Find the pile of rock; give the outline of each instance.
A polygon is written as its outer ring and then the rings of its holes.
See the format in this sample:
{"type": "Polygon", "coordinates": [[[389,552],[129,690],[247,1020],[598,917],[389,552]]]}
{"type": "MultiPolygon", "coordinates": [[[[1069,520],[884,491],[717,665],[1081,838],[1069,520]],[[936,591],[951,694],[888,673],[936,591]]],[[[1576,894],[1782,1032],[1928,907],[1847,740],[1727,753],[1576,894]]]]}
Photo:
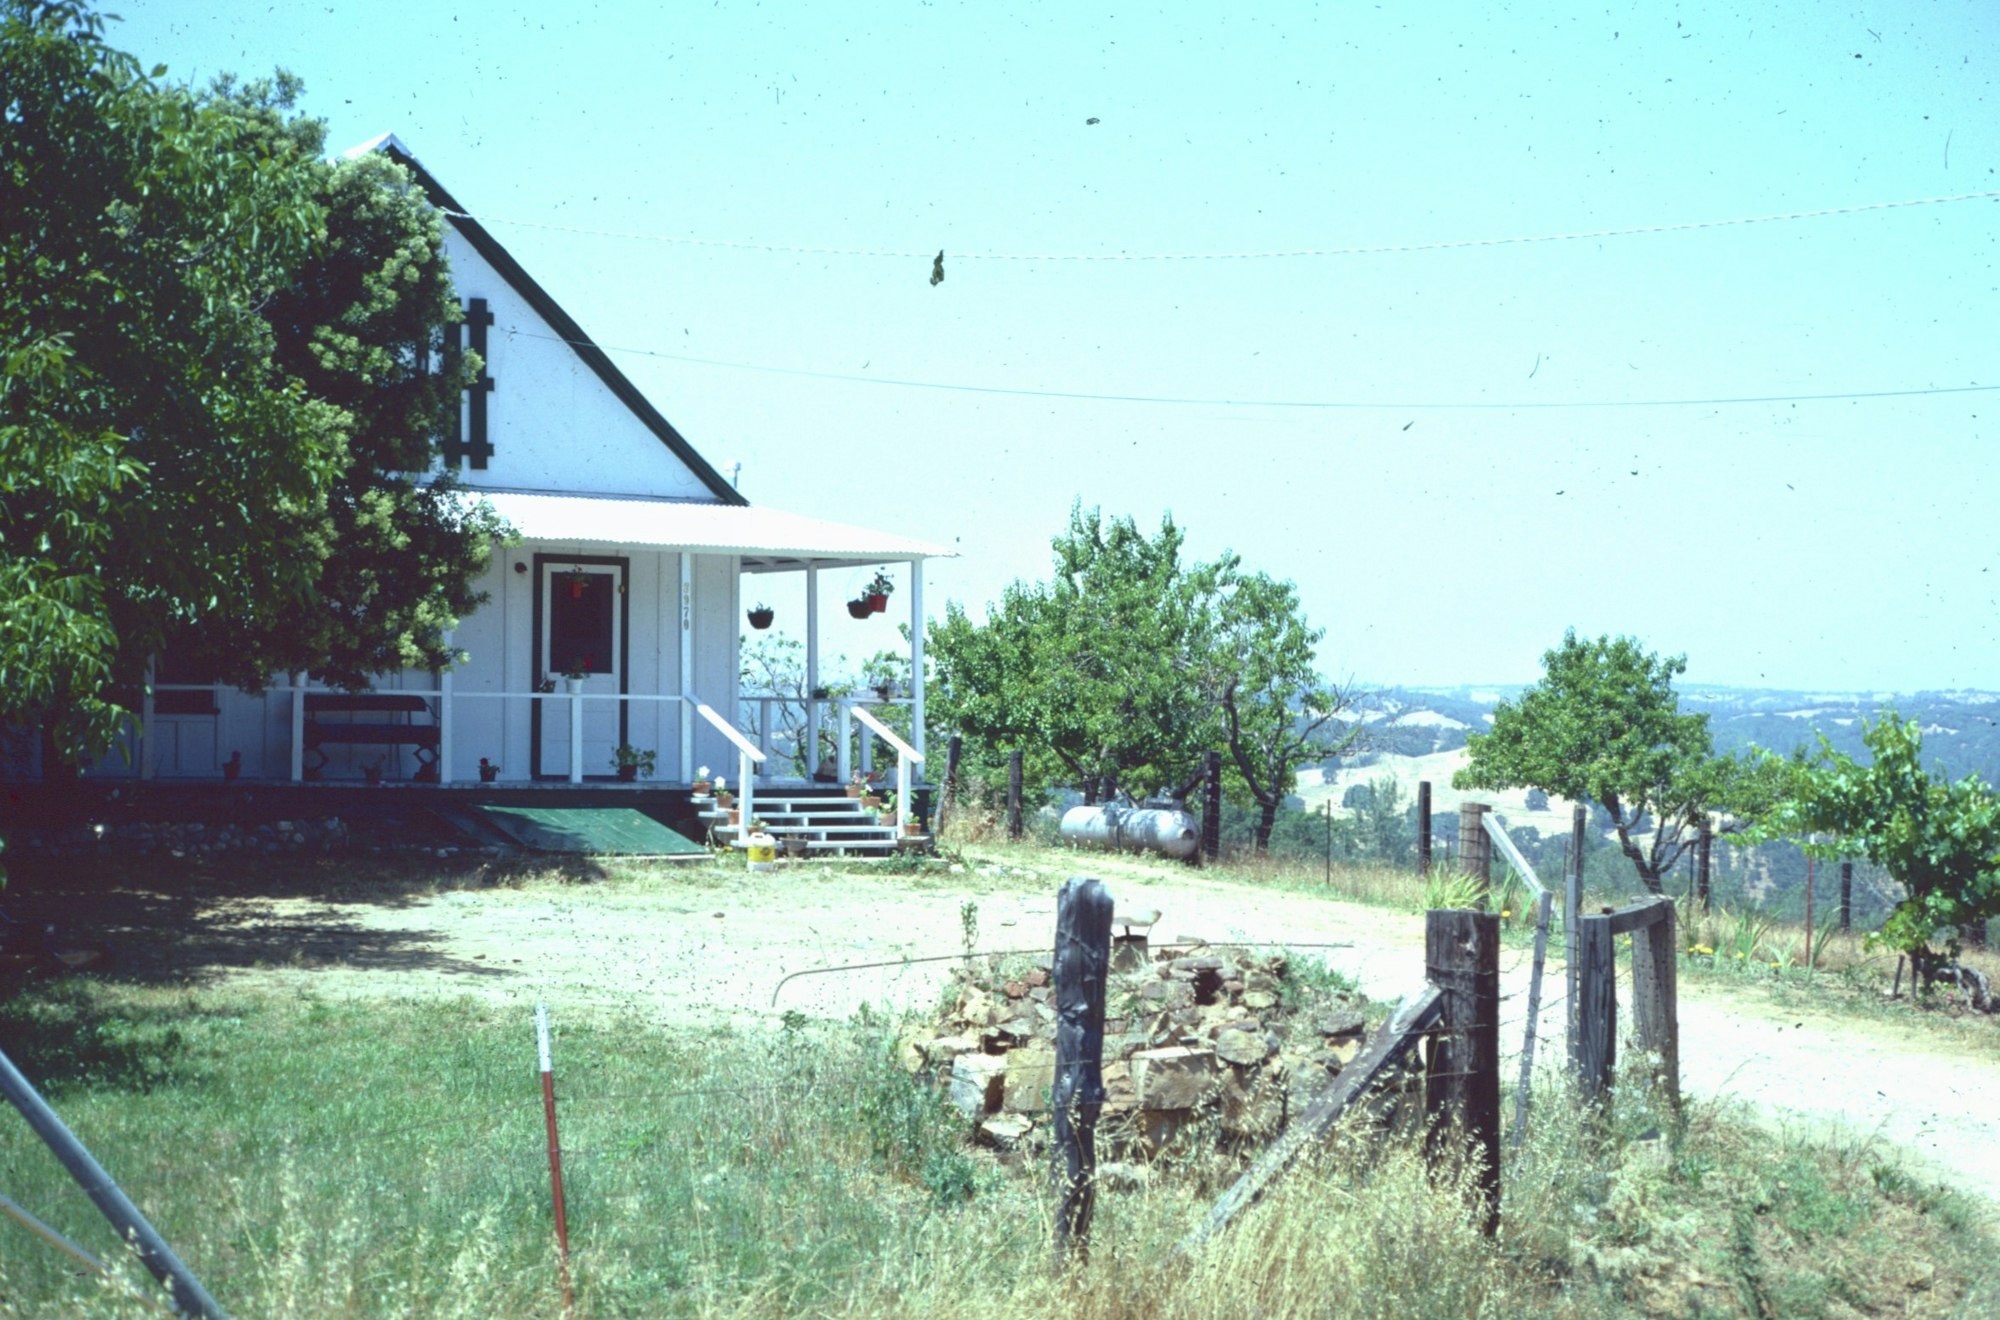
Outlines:
{"type": "Polygon", "coordinates": [[[88,825],[50,831],[22,831],[9,840],[21,848],[60,854],[112,851],[142,853],[164,852],[172,856],[208,856],[245,851],[269,853],[345,850],[353,845],[352,829],[337,815],[314,819],[283,819],[261,823],[232,823],[128,821],[88,825]]]}
{"type": "MultiPolygon", "coordinates": [[[[1108,990],[1103,1073],[1107,1093],[1097,1137],[1106,1158],[1155,1158],[1189,1128],[1212,1123],[1227,1146],[1261,1142],[1282,1130],[1289,1114],[1319,1092],[1362,1048],[1366,1027],[1358,1002],[1338,1000],[1299,1012],[1285,954],[1187,943],[1150,952],[1142,938],[1127,936],[1117,943],[1108,990]]],[[[982,962],[958,969],[939,1028],[906,1038],[904,1062],[912,1071],[930,1070],[952,1103],[976,1126],[979,1143],[1006,1152],[1035,1148],[1045,1141],[1054,1067],[1056,1009],[1048,959],[1008,978],[982,962]]]]}

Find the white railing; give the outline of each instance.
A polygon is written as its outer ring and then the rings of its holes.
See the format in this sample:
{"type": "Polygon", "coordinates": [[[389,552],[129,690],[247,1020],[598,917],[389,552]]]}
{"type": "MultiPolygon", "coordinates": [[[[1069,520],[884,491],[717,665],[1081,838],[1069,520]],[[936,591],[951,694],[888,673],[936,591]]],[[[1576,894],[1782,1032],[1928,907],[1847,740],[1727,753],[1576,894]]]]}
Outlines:
{"type": "MultiPolygon", "coordinates": [[[[767,754],[709,704],[690,694],[594,693],[579,690],[515,692],[454,690],[446,674],[440,686],[432,688],[384,688],[369,694],[347,694],[340,690],[298,683],[274,684],[264,690],[268,694],[290,695],[290,780],[300,783],[304,779],[306,697],[314,695],[373,695],[418,698],[436,702],[437,742],[435,766],[439,783],[450,782],[452,761],[453,704],[466,700],[567,702],[569,713],[569,782],[583,783],[581,716],[584,702],[684,703],[726,737],[737,751],[747,822],[754,777],[753,767],[766,761],[767,754]]],[[[155,722],[154,692],[212,692],[219,714],[231,689],[219,684],[153,684],[142,700],[138,764],[141,778],[152,776],[152,755],[144,745],[145,731],[155,722]]],[[[679,766],[680,779],[691,779],[692,765],[679,766]]]]}
{"type": "Polygon", "coordinates": [[[910,818],[911,767],[923,763],[924,756],[893,731],[866,707],[843,699],[840,703],[841,716],[839,745],[840,749],[839,777],[844,784],[848,776],[847,753],[850,740],[849,718],[856,720],[891,747],[897,755],[897,833],[899,838],[904,832],[910,818]]]}
{"type": "MultiPolygon", "coordinates": [[[[787,751],[801,761],[803,777],[812,782],[821,764],[820,736],[826,725],[826,714],[844,701],[860,700],[852,697],[799,697],[770,693],[744,693],[738,698],[741,727],[747,729],[767,758],[781,751],[787,751]],[[801,712],[797,724],[788,730],[781,727],[781,713],[790,710],[801,712]]],[[[873,742],[864,741],[859,752],[863,772],[873,771],[873,742]]],[[[914,698],[897,697],[871,700],[873,706],[914,706],[914,698]]]]}

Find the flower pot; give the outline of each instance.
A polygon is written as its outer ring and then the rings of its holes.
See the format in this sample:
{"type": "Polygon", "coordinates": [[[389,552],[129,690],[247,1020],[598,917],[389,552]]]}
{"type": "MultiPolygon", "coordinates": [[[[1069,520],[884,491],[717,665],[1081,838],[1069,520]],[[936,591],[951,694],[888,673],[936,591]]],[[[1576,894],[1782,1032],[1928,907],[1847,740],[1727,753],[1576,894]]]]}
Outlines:
{"type": "Polygon", "coordinates": [[[850,783],[844,787],[846,796],[852,799],[858,799],[862,797],[865,791],[863,786],[858,783],[850,783]]]}
{"type": "Polygon", "coordinates": [[[904,823],[903,834],[908,837],[920,836],[924,832],[920,821],[913,819],[904,823]]]}
{"type": "Polygon", "coordinates": [[[874,612],[868,599],[862,598],[848,601],[847,608],[851,617],[855,619],[864,619],[874,612]]]}
{"type": "Polygon", "coordinates": [[[566,676],[565,681],[567,691],[573,696],[582,692],[585,679],[579,676],[574,677],[566,676]]]}
{"type": "Polygon", "coordinates": [[[731,808],[735,800],[732,794],[723,791],[716,794],[716,801],[718,808],[725,809],[731,808]]]}
{"type": "Polygon", "coordinates": [[[481,783],[496,783],[500,767],[491,765],[481,765],[479,769],[479,778],[481,783]]]}
{"type": "Polygon", "coordinates": [[[887,702],[891,697],[891,689],[887,684],[873,689],[879,701],[887,702]]]}
{"type": "Polygon", "coordinates": [[[889,596],[885,593],[873,593],[866,596],[865,600],[870,613],[878,614],[886,612],[889,596]]]}
{"type": "Polygon", "coordinates": [[[772,626],[774,619],[774,610],[770,609],[748,610],[747,617],[749,622],[753,629],[764,630],[772,626]]]}
{"type": "Polygon", "coordinates": [[[637,777],[639,767],[635,764],[629,765],[620,765],[616,767],[616,774],[619,782],[635,782],[637,777]]]}
{"type": "Polygon", "coordinates": [[[586,578],[580,574],[570,577],[568,584],[570,598],[574,600],[583,598],[586,590],[586,578]]]}
{"type": "Polygon", "coordinates": [[[787,856],[794,859],[803,858],[808,854],[808,843],[805,838],[796,836],[786,836],[782,841],[783,848],[787,856]]]}
{"type": "Polygon", "coordinates": [[[861,803],[864,810],[876,810],[881,806],[882,800],[879,796],[872,793],[864,792],[861,796],[861,803]]]}
{"type": "Polygon", "coordinates": [[[691,785],[691,791],[694,796],[704,797],[709,795],[711,787],[710,780],[696,779],[691,785]]]}

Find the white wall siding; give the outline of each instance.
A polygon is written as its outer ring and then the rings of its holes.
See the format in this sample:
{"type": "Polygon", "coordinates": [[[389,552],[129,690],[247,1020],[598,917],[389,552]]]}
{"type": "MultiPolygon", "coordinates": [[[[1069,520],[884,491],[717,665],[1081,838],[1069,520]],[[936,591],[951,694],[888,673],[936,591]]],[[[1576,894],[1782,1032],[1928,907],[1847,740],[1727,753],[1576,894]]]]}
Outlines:
{"type": "Polygon", "coordinates": [[[455,229],[446,226],[446,248],[460,301],[484,298],[495,322],[487,331],[486,369],[495,386],[487,397],[488,437],[494,452],[486,469],[465,468],[458,474],[467,487],[613,494],[713,502],[716,496],[611,389],[455,229]]]}

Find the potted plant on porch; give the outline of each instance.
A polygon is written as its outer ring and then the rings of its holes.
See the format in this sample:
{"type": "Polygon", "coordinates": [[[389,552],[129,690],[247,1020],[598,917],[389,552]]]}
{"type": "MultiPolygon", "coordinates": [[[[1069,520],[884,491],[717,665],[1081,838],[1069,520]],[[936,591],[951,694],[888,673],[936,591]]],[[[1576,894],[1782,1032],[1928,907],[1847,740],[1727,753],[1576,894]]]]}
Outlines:
{"type": "Polygon", "coordinates": [[[771,627],[775,617],[775,613],[772,607],[761,602],[747,610],[747,619],[753,629],[760,630],[765,630],[771,627]]]}
{"type": "Polygon", "coordinates": [[[691,784],[691,793],[697,797],[706,797],[711,793],[710,771],[708,766],[702,766],[697,768],[697,773],[691,784]]]}
{"type": "Polygon", "coordinates": [[[642,774],[650,777],[656,765],[656,753],[650,749],[642,749],[621,743],[614,752],[613,764],[620,782],[633,782],[642,774]]]}
{"type": "Polygon", "coordinates": [[[727,810],[732,806],[735,800],[733,794],[728,791],[726,786],[727,782],[726,777],[718,775],[714,780],[714,793],[717,809],[727,810]]]}
{"type": "Polygon", "coordinates": [[[894,585],[883,570],[878,569],[862,595],[872,613],[880,614],[886,612],[889,596],[893,593],[894,585]]]}
{"type": "Polygon", "coordinates": [[[847,608],[851,617],[855,619],[864,619],[870,616],[874,611],[867,597],[864,595],[846,602],[847,608]]]}
{"type": "Polygon", "coordinates": [[[592,657],[580,655],[572,658],[564,673],[568,691],[572,694],[581,693],[584,682],[592,670],[592,657]]]}

